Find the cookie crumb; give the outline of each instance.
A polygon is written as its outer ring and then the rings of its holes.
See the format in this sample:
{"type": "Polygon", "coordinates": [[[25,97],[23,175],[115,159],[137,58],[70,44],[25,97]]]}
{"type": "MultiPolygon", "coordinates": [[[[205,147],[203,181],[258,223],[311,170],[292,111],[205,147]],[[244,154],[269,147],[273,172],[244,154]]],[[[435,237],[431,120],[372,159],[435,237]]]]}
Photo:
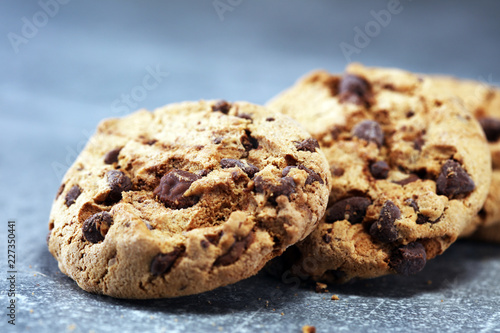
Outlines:
{"type": "Polygon", "coordinates": [[[322,283],[318,282],[317,281],[315,289],[316,293],[326,293],[328,292],[327,288],[327,284],[322,283]]]}
{"type": "Polygon", "coordinates": [[[306,325],[302,327],[302,333],[316,333],[316,328],[313,326],[306,325]]]}
{"type": "Polygon", "coordinates": [[[427,283],[427,285],[431,285],[432,284],[432,280],[428,280],[427,283]]]}
{"type": "Polygon", "coordinates": [[[336,295],[332,295],[331,298],[331,300],[336,300],[334,301],[339,300],[339,297],[336,295]]]}
{"type": "Polygon", "coordinates": [[[71,324],[67,326],[67,330],[72,331],[76,329],[76,325],[75,324],[71,324]]]}
{"type": "Polygon", "coordinates": [[[284,312],[281,312],[281,315],[284,316],[284,312]]]}
{"type": "Polygon", "coordinates": [[[32,309],[30,309],[29,312],[32,313],[35,311],[32,309]]]}

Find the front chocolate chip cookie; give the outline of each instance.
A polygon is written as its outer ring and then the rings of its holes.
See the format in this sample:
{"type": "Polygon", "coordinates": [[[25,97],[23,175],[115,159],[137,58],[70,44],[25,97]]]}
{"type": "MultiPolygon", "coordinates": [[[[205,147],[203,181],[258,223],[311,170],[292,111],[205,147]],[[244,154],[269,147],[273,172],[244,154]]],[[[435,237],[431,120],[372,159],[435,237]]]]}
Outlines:
{"type": "MultiPolygon", "coordinates": [[[[411,73],[394,69],[366,68],[358,64],[348,66],[344,75],[334,75],[321,71],[310,74],[295,85],[268,103],[269,107],[293,117],[305,127],[319,143],[329,162],[332,179],[332,186],[326,215],[311,235],[296,245],[300,252],[292,269],[297,274],[307,274],[319,281],[343,282],[354,278],[370,278],[392,273],[406,275],[418,273],[429,260],[440,254],[461,235],[478,227],[475,217],[485,200],[491,176],[491,159],[485,137],[479,124],[464,105],[451,96],[442,97],[424,91],[425,79],[411,73]]],[[[485,130],[489,139],[495,139],[496,125],[488,123],[485,130]]]]}
{"type": "Polygon", "coordinates": [[[271,259],[309,234],[325,212],[331,181],[325,156],[318,148],[318,143],[292,119],[246,102],[200,101],[169,105],[151,112],[142,110],[121,119],[105,120],[65,176],[51,212],[49,250],[58,261],[61,271],[76,281],[80,287],[88,291],[123,298],[147,298],[174,297],[202,292],[235,282],[255,274],[271,259]]]}

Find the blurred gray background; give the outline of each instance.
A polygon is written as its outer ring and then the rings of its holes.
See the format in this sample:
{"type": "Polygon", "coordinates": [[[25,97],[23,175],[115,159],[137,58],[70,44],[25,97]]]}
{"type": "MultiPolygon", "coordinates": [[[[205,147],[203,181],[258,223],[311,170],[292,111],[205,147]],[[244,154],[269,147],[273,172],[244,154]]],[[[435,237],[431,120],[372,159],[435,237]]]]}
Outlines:
{"type": "Polygon", "coordinates": [[[451,74],[497,84],[500,80],[500,1],[274,1],[226,0],[204,1],[112,1],[52,0],[30,1],[3,0],[0,4],[0,207],[1,271],[0,309],[7,305],[6,261],[7,219],[15,219],[17,224],[17,325],[7,325],[5,313],[1,312],[0,330],[43,332],[59,331],[86,332],[147,330],[152,331],[239,331],[300,332],[302,325],[315,325],[319,332],[347,330],[372,331],[390,330],[451,331],[469,330],[500,331],[500,283],[497,277],[500,267],[500,247],[463,241],[429,264],[420,275],[406,279],[391,277],[333,288],[330,294],[317,294],[306,288],[290,288],[262,274],[246,281],[205,294],[172,300],[146,301],[121,301],[85,293],[60,273],[45,244],[50,205],[63,175],[101,119],[125,115],[139,108],[153,108],[176,101],[220,98],[263,103],[309,71],[320,67],[339,73],[349,61],[358,61],[368,65],[398,67],[420,72],[451,74]],[[332,292],[338,294],[341,301],[329,301],[332,292]]]}

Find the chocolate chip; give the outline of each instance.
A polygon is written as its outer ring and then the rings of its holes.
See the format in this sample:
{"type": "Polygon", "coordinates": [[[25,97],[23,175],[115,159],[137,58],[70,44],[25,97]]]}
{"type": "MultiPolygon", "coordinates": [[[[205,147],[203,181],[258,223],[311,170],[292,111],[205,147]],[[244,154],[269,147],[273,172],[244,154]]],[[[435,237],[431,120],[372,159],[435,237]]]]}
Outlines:
{"type": "Polygon", "coordinates": [[[86,240],[92,243],[97,243],[103,241],[109,229],[113,222],[112,216],[107,212],[100,212],[91,216],[84,221],[82,228],[83,235],[86,240]]]}
{"type": "Polygon", "coordinates": [[[423,134],[420,134],[414,141],[414,149],[421,151],[423,146],[425,145],[425,140],[423,138],[423,134]]]}
{"type": "Polygon", "coordinates": [[[339,201],[334,204],[327,210],[325,218],[325,223],[333,223],[337,221],[348,220],[352,224],[362,223],[366,213],[366,209],[372,204],[371,200],[365,197],[351,197],[339,201]]]}
{"type": "Polygon", "coordinates": [[[291,169],[293,168],[297,168],[300,170],[306,171],[308,175],[305,182],[306,185],[309,185],[316,181],[320,183],[320,184],[324,184],[324,182],[320,175],[314,171],[302,165],[298,165],[300,166],[288,166],[283,169],[282,174],[283,177],[287,176],[291,169]]]}
{"type": "Polygon", "coordinates": [[[406,117],[409,118],[413,117],[415,114],[416,113],[412,110],[411,110],[406,113],[406,117]]]}
{"type": "Polygon", "coordinates": [[[342,77],[339,87],[339,98],[340,102],[345,103],[345,102],[352,103],[369,107],[372,102],[372,98],[371,87],[369,83],[363,78],[355,75],[347,74],[342,77]]]}
{"type": "Polygon", "coordinates": [[[255,235],[252,230],[245,238],[236,240],[226,253],[218,257],[214,262],[214,266],[227,266],[236,262],[243,253],[251,244],[255,240],[255,235]]]}
{"type": "Polygon", "coordinates": [[[418,213],[420,214],[417,215],[416,224],[424,224],[428,222],[430,221],[428,220],[430,220],[428,216],[418,213]]]}
{"type": "Polygon", "coordinates": [[[390,266],[399,274],[408,276],[409,275],[413,275],[421,271],[425,267],[426,263],[426,252],[424,246],[420,243],[414,242],[400,247],[393,251],[389,263],[390,266]]]}
{"type": "Polygon", "coordinates": [[[420,179],[416,174],[410,174],[407,178],[397,181],[391,181],[394,183],[403,186],[416,181],[420,179]]]}
{"type": "Polygon", "coordinates": [[[255,166],[249,163],[234,159],[225,158],[220,161],[221,168],[229,168],[238,167],[244,172],[251,178],[258,172],[259,172],[259,169],[255,166]]]}
{"type": "Polygon", "coordinates": [[[295,193],[295,189],[296,185],[292,177],[283,177],[279,179],[280,184],[278,185],[273,184],[265,180],[261,176],[257,176],[254,181],[255,183],[255,191],[258,193],[263,193],[267,195],[269,202],[276,203],[276,198],[282,195],[289,197],[292,193],[295,193]]]}
{"type": "Polygon", "coordinates": [[[300,142],[296,142],[296,144],[295,144],[298,151],[308,151],[313,153],[317,151],[315,150],[320,147],[318,142],[316,139],[312,138],[308,138],[300,142]]]}
{"type": "Polygon", "coordinates": [[[163,176],[160,181],[160,184],[155,188],[154,193],[168,208],[179,209],[191,207],[197,203],[199,198],[196,196],[191,196],[187,197],[183,195],[189,188],[193,182],[201,178],[201,177],[193,173],[177,169],[173,169],[163,176]]]}
{"type": "Polygon", "coordinates": [[[452,160],[448,160],[441,169],[441,172],[436,181],[437,189],[437,194],[444,195],[451,199],[463,198],[475,189],[475,185],[473,181],[467,173],[458,162],[452,160]]]}
{"type": "Polygon", "coordinates": [[[218,144],[222,143],[223,139],[222,137],[215,137],[217,138],[213,139],[214,144],[218,144]]]}
{"type": "Polygon", "coordinates": [[[370,235],[377,240],[384,243],[395,242],[398,238],[398,231],[394,224],[401,216],[400,210],[392,201],[388,200],[384,204],[381,210],[379,219],[374,223],[372,225],[370,229],[370,235]]]}
{"type": "Polygon", "coordinates": [[[65,199],[65,203],[67,207],[68,207],[75,203],[77,199],[80,195],[81,194],[81,190],[79,186],[78,185],[74,185],[67,193],[65,199]]]}
{"type": "Polygon", "coordinates": [[[330,243],[332,239],[330,235],[328,234],[324,234],[322,238],[325,243],[330,243]]]}
{"type": "Polygon", "coordinates": [[[223,234],[223,231],[218,232],[220,233],[214,234],[209,234],[205,235],[206,240],[212,244],[214,245],[218,245],[219,241],[223,234]]]}
{"type": "Polygon", "coordinates": [[[379,124],[375,121],[370,120],[366,120],[359,123],[354,127],[352,131],[352,135],[359,138],[367,141],[376,143],[378,147],[382,146],[384,142],[384,134],[379,124]]]}
{"type": "MultiPolygon", "coordinates": [[[[417,214],[416,224],[424,224],[431,221],[430,220],[429,217],[420,213],[418,205],[413,199],[408,199],[404,202],[408,205],[412,207],[417,214]]],[[[434,223],[438,221],[433,222],[434,223]]]]}
{"type": "Polygon", "coordinates": [[[334,176],[339,177],[343,176],[345,172],[344,168],[340,167],[331,167],[331,174],[334,176]]]}
{"type": "Polygon", "coordinates": [[[65,187],[65,183],[63,183],[63,185],[62,183],[58,189],[55,199],[57,200],[61,193],[63,192],[65,187]]]}
{"type": "Polygon", "coordinates": [[[224,114],[228,114],[232,106],[231,104],[224,100],[221,100],[212,106],[212,111],[216,112],[217,111],[221,112],[224,114]]]}
{"type": "Polygon", "coordinates": [[[414,211],[418,213],[419,211],[419,209],[418,205],[415,200],[414,200],[410,198],[410,199],[405,200],[405,203],[414,209],[414,211]]]}
{"type": "Polygon", "coordinates": [[[108,164],[112,164],[118,161],[118,158],[119,154],[122,149],[122,147],[118,147],[120,148],[116,148],[107,152],[104,157],[104,163],[108,164]]]}
{"type": "Polygon", "coordinates": [[[388,176],[389,171],[389,167],[387,163],[384,161],[377,161],[370,166],[370,171],[374,178],[379,179],[386,179],[388,176]]]}
{"type": "Polygon", "coordinates": [[[107,180],[111,190],[106,199],[105,204],[107,205],[111,205],[118,202],[122,199],[122,192],[132,190],[132,183],[129,177],[125,175],[122,171],[112,170],[107,172],[107,180]]]}
{"type": "Polygon", "coordinates": [[[275,121],[275,118],[271,117],[266,118],[265,120],[270,122],[275,121]]]}
{"type": "Polygon", "coordinates": [[[284,156],[287,166],[296,166],[298,162],[298,161],[294,156],[290,154],[287,154],[284,156]]]}
{"type": "Polygon", "coordinates": [[[252,119],[251,115],[244,113],[240,113],[242,114],[238,114],[237,117],[244,119],[251,120],[252,120],[252,119]]]}
{"type": "Polygon", "coordinates": [[[249,151],[253,149],[257,149],[259,145],[258,140],[254,138],[251,136],[251,132],[249,130],[245,130],[245,134],[242,136],[240,140],[246,151],[249,151]]]}
{"type": "Polygon", "coordinates": [[[500,137],[500,119],[486,117],[488,118],[482,118],[478,120],[481,125],[488,141],[491,142],[497,142],[500,137]]]}
{"type": "Polygon", "coordinates": [[[153,145],[157,142],[159,141],[156,139],[150,139],[144,142],[146,143],[144,144],[149,145],[153,145]]]}
{"type": "Polygon", "coordinates": [[[153,276],[158,276],[169,272],[176,261],[179,257],[185,250],[183,247],[175,247],[173,251],[166,253],[161,253],[155,256],[151,262],[150,267],[150,271],[153,276]]]}

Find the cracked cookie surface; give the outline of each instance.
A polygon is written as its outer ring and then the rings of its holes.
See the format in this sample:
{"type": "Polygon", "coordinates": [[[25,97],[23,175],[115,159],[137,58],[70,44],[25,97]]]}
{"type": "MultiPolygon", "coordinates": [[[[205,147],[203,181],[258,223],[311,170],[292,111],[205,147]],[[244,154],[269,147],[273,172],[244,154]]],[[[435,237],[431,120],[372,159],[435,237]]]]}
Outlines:
{"type": "Polygon", "coordinates": [[[235,282],[255,274],[266,262],[309,234],[324,213],[328,198],[330,178],[327,161],[314,139],[292,119],[245,102],[201,101],[168,105],[151,112],[142,110],[120,119],[109,119],[100,123],[96,132],[64,177],[50,216],[48,245],[62,272],[74,279],[83,290],[123,298],[147,298],[174,297],[202,292],[235,282]]]}
{"type": "Polygon", "coordinates": [[[423,85],[425,92],[443,96],[456,96],[461,99],[468,109],[472,111],[482,126],[489,144],[492,160],[492,178],[488,196],[485,203],[476,218],[480,226],[477,231],[473,234],[474,238],[487,241],[500,242],[500,88],[489,85],[487,83],[470,80],[462,80],[457,78],[444,76],[423,76],[424,81],[423,85]]]}
{"type": "Polygon", "coordinates": [[[354,278],[370,278],[392,273],[405,275],[418,273],[425,265],[426,261],[440,254],[462,234],[470,233],[479,224],[474,218],[485,201],[491,179],[490,156],[485,138],[480,125],[458,99],[430,97],[423,93],[422,78],[402,70],[369,68],[352,63],[343,75],[333,75],[323,71],[317,71],[300,80],[292,87],[269,102],[266,106],[295,118],[317,139],[329,162],[332,179],[332,188],[326,215],[310,236],[286,253],[285,262],[295,262],[290,268],[292,273],[327,282],[344,282],[354,278]]]}

